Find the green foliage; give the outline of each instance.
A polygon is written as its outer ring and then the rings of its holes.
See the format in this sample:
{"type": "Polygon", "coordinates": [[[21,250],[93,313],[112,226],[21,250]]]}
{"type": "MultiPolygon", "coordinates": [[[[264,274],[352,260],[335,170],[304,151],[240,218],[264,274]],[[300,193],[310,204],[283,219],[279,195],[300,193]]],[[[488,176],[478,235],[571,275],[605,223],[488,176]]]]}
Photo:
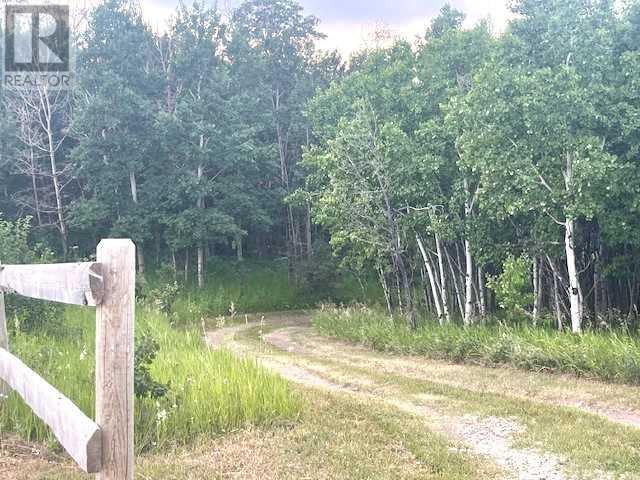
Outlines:
{"type": "Polygon", "coordinates": [[[503,264],[502,273],[498,276],[490,277],[487,282],[487,286],[495,292],[499,306],[511,316],[516,317],[521,317],[523,313],[526,313],[525,307],[529,305],[533,302],[533,295],[531,291],[531,281],[530,274],[532,261],[524,255],[518,258],[509,255],[503,264]]]}
{"type": "Polygon", "coordinates": [[[637,337],[623,332],[596,331],[575,335],[539,328],[515,326],[478,326],[467,328],[451,324],[441,327],[429,321],[416,330],[408,329],[403,321],[394,320],[374,310],[361,307],[339,310],[325,310],[314,316],[313,325],[323,334],[364,344],[379,350],[405,354],[423,355],[431,358],[488,365],[505,364],[526,370],[570,373],[579,376],[612,382],[640,385],[640,342],[637,337]]]}
{"type": "Polygon", "coordinates": [[[169,389],[168,385],[162,384],[153,379],[150,370],[151,366],[156,358],[160,347],[150,334],[146,333],[136,338],[136,343],[134,361],[134,389],[135,393],[138,398],[147,398],[157,399],[166,396],[169,389]]]}
{"type": "Polygon", "coordinates": [[[31,228],[31,217],[26,217],[13,222],[0,217],[0,248],[1,256],[0,261],[5,264],[28,263],[35,260],[35,253],[30,246],[28,242],[31,228]]]}
{"type": "Polygon", "coordinates": [[[174,280],[173,282],[161,283],[156,287],[150,289],[144,293],[144,298],[151,303],[152,306],[162,313],[170,315],[174,312],[173,307],[178,298],[181,288],[177,281],[174,280]]]}
{"type": "MultiPolygon", "coordinates": [[[[153,341],[143,340],[137,347],[138,363],[147,369],[152,382],[146,384],[147,392],[137,398],[135,409],[136,451],[160,450],[251,425],[265,425],[296,418],[300,410],[300,401],[284,380],[256,365],[255,361],[238,359],[228,352],[211,350],[204,345],[199,332],[180,332],[171,328],[165,316],[147,309],[138,307],[137,328],[142,331],[153,332],[153,341]],[[163,396],[156,395],[158,386],[170,386],[163,396]],[[159,354],[154,358],[157,344],[159,354]]],[[[93,417],[94,401],[94,313],[91,309],[67,308],[64,316],[63,335],[56,337],[43,333],[19,333],[10,338],[12,350],[32,368],[67,396],[89,416],[93,417]]],[[[0,407],[0,430],[16,432],[27,440],[54,441],[50,431],[14,393],[0,407]]]]}
{"type": "MultiPolygon", "coordinates": [[[[62,307],[50,302],[36,301],[13,295],[6,295],[6,310],[8,321],[8,328],[13,332],[27,332],[37,330],[47,331],[55,335],[59,330],[62,307]]],[[[34,249],[29,242],[31,232],[31,217],[26,217],[12,222],[0,218],[0,262],[7,264],[45,263],[52,258],[51,252],[40,244],[34,249]]]]}

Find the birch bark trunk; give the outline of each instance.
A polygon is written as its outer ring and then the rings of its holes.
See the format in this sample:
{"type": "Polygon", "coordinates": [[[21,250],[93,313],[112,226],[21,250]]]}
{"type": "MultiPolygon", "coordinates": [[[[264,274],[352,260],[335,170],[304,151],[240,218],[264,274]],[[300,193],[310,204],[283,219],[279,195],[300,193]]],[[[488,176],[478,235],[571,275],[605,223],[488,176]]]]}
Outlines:
{"type": "Polygon", "coordinates": [[[465,325],[471,325],[473,322],[473,261],[471,253],[471,248],[469,240],[465,239],[465,263],[466,267],[465,282],[465,302],[464,321],[465,325]]]}
{"type": "Polygon", "coordinates": [[[560,303],[558,279],[554,273],[553,278],[553,285],[554,303],[554,307],[557,325],[559,331],[562,331],[563,327],[563,323],[562,314],[560,303]]]}
{"type": "Polygon", "coordinates": [[[391,317],[392,313],[392,308],[390,294],[386,277],[382,268],[379,268],[378,271],[380,281],[383,288],[384,295],[386,303],[388,313],[391,317]]]}
{"type": "Polygon", "coordinates": [[[485,318],[487,313],[486,293],[485,286],[485,279],[484,272],[483,268],[479,266],[477,270],[478,278],[479,305],[480,309],[480,314],[482,318],[485,318]]]}
{"type": "Polygon", "coordinates": [[[445,250],[445,253],[451,274],[455,293],[455,297],[461,317],[464,318],[464,306],[462,297],[457,277],[453,266],[453,262],[447,250],[445,250]]]}
{"type": "Polygon", "coordinates": [[[438,264],[440,279],[440,297],[442,304],[442,311],[446,321],[449,323],[451,321],[449,309],[448,304],[448,299],[446,277],[444,266],[444,262],[443,247],[441,239],[439,235],[435,234],[436,249],[438,258],[438,264]]]}
{"type": "Polygon", "coordinates": [[[45,116],[46,120],[47,146],[52,176],[52,180],[56,202],[56,213],[58,218],[59,228],[61,236],[64,258],[66,258],[68,250],[68,235],[66,223],[64,217],[64,207],[62,193],[57,165],[56,150],[53,136],[51,115],[48,112],[45,116]]]}
{"type": "MultiPolygon", "coordinates": [[[[131,194],[133,203],[137,205],[139,204],[138,194],[137,183],[135,172],[131,171],[130,170],[129,177],[131,194]]],[[[138,274],[144,274],[145,270],[145,264],[143,251],[142,247],[141,242],[136,245],[137,258],[138,274]]]]}
{"type": "MultiPolygon", "coordinates": [[[[471,251],[471,245],[469,239],[465,238],[464,243],[466,272],[465,275],[465,299],[464,322],[465,325],[471,325],[473,321],[473,261],[471,251]]],[[[465,220],[469,220],[472,216],[472,211],[473,209],[471,195],[467,179],[464,179],[465,201],[465,220]]],[[[464,236],[468,238],[468,233],[464,236]]]]}
{"type": "Polygon", "coordinates": [[[441,305],[441,301],[436,283],[434,271],[420,235],[416,234],[416,240],[420,250],[429,279],[433,297],[433,302],[437,312],[438,320],[440,325],[444,325],[444,312],[441,305]]]}
{"type": "Polygon", "coordinates": [[[311,206],[308,202],[307,206],[306,225],[306,248],[307,258],[311,258],[313,254],[312,237],[312,223],[311,206]]]}
{"type": "Polygon", "coordinates": [[[36,214],[36,218],[38,223],[38,227],[42,225],[42,221],[41,217],[39,195],[38,191],[36,173],[37,175],[37,167],[34,154],[34,150],[33,146],[30,146],[29,151],[30,173],[33,193],[34,199],[34,207],[36,214]]]}
{"type": "MultiPolygon", "coordinates": [[[[204,286],[204,249],[201,238],[197,248],[197,276],[198,288],[202,289],[204,286]]],[[[202,164],[198,164],[197,171],[198,185],[201,182],[204,175],[204,168],[202,164]]],[[[204,210],[205,206],[204,195],[200,193],[197,200],[197,208],[204,210]]],[[[200,135],[200,150],[203,151],[205,146],[205,140],[204,135],[200,135]]]]}
{"type": "Polygon", "coordinates": [[[536,256],[533,261],[532,269],[533,275],[533,287],[534,295],[533,311],[532,313],[533,317],[533,321],[534,327],[538,322],[540,317],[540,313],[542,301],[541,288],[541,282],[539,265],[539,261],[536,256]]]}
{"type": "MultiPolygon", "coordinates": [[[[573,333],[580,333],[582,329],[583,305],[575,252],[575,221],[570,218],[566,218],[564,223],[565,229],[565,247],[567,268],[569,280],[569,286],[570,312],[573,333]]],[[[572,190],[573,170],[573,158],[571,154],[567,152],[566,157],[566,169],[564,173],[566,190],[569,194],[572,190]]]]}

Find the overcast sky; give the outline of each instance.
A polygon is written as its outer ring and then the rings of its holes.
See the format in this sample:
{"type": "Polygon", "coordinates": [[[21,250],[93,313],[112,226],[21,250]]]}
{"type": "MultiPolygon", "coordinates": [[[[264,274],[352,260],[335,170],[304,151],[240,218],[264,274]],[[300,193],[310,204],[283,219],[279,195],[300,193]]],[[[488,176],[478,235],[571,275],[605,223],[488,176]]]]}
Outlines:
{"type": "MultiPolygon", "coordinates": [[[[382,25],[386,26],[393,34],[410,39],[423,34],[430,19],[435,16],[446,0],[299,0],[306,14],[313,14],[321,20],[320,30],[328,36],[321,44],[322,48],[337,49],[346,55],[363,46],[366,41],[371,39],[372,33],[382,25]]],[[[483,18],[490,18],[495,29],[499,31],[505,26],[508,17],[507,0],[451,0],[449,3],[467,14],[467,24],[472,24],[483,18]]],[[[177,4],[178,0],[142,0],[143,8],[146,16],[155,29],[161,29],[177,4]]],[[[219,0],[218,5],[223,10],[229,9],[239,4],[240,0],[219,0]]]]}

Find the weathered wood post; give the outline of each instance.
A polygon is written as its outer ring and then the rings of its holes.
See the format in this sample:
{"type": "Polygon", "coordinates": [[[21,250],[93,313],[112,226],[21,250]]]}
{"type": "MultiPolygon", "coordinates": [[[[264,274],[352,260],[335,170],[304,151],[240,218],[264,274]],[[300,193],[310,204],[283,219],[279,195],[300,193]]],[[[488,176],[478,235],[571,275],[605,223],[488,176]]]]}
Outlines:
{"type": "Polygon", "coordinates": [[[102,469],[97,478],[101,480],[132,480],[134,468],[134,323],[135,297],[135,245],[129,240],[117,240],[109,239],[100,241],[97,250],[97,262],[101,264],[104,287],[104,296],[101,304],[97,306],[96,319],[96,422],[102,430],[102,469]]]}
{"type": "MultiPolygon", "coordinates": [[[[4,293],[0,289],[0,348],[8,350],[8,336],[6,318],[5,306],[4,297],[4,293]]],[[[0,402],[10,393],[10,389],[8,385],[0,379],[0,402]]]]}

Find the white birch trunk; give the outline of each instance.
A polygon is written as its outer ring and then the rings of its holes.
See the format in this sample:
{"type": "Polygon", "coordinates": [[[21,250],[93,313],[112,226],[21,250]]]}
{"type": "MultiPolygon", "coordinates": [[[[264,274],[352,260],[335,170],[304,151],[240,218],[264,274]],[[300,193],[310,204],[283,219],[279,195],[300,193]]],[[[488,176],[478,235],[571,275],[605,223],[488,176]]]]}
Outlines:
{"type": "Polygon", "coordinates": [[[471,325],[473,321],[473,261],[471,253],[471,248],[469,240],[465,239],[464,243],[465,245],[465,261],[466,265],[465,284],[465,304],[464,321],[465,325],[471,325]]]}
{"type": "Polygon", "coordinates": [[[36,174],[37,170],[36,161],[34,155],[34,149],[31,145],[29,149],[30,173],[33,193],[34,199],[34,207],[36,214],[36,218],[38,223],[38,227],[42,225],[42,221],[40,209],[40,205],[36,174]]]}
{"type": "Polygon", "coordinates": [[[533,275],[533,291],[534,299],[532,317],[533,315],[533,321],[534,327],[538,323],[540,316],[541,305],[542,299],[540,272],[539,266],[539,262],[536,256],[533,261],[532,269],[533,275]]]}
{"type": "Polygon", "coordinates": [[[565,223],[565,247],[567,267],[569,282],[570,316],[571,316],[572,331],[575,333],[580,333],[582,328],[582,301],[575,254],[574,229],[575,227],[574,220],[567,219],[565,223]]]}
{"type": "MultiPolygon", "coordinates": [[[[134,172],[130,170],[129,177],[131,194],[134,204],[138,205],[139,201],[138,197],[137,180],[134,172]]],[[[144,274],[145,268],[145,264],[143,250],[141,244],[136,245],[137,259],[138,273],[144,274]]]]}
{"type": "Polygon", "coordinates": [[[56,158],[56,152],[51,122],[51,120],[47,115],[47,128],[48,152],[49,157],[56,203],[56,210],[63,247],[64,256],[66,257],[68,248],[68,237],[66,223],[64,217],[64,209],[61,186],[60,184],[56,158]]]}
{"type": "MultiPolygon", "coordinates": [[[[197,278],[198,288],[202,289],[204,286],[204,249],[201,241],[198,245],[197,250],[197,278]]],[[[202,164],[199,164],[197,168],[197,173],[198,183],[200,183],[204,175],[204,168],[202,164]]],[[[197,206],[200,210],[205,208],[204,199],[203,195],[200,193],[197,200],[197,206]]],[[[200,135],[200,142],[199,144],[201,152],[203,151],[205,144],[205,140],[204,135],[200,135]]]]}
{"type": "Polygon", "coordinates": [[[204,250],[202,246],[199,246],[197,250],[197,266],[198,288],[204,288],[204,250]]]}
{"type": "Polygon", "coordinates": [[[454,288],[456,302],[458,306],[459,312],[461,317],[464,318],[464,308],[463,301],[457,277],[453,266],[453,262],[447,250],[445,250],[445,255],[446,255],[450,271],[452,276],[452,280],[454,288]]]}
{"type": "Polygon", "coordinates": [[[308,202],[307,206],[306,225],[306,242],[307,258],[311,258],[313,254],[312,235],[312,221],[311,206],[308,202]]]}
{"type": "Polygon", "coordinates": [[[559,290],[558,279],[554,272],[553,277],[553,281],[554,307],[557,325],[559,331],[562,331],[563,327],[563,323],[562,314],[560,303],[560,299],[558,291],[559,290]]]}
{"type": "Polygon", "coordinates": [[[448,304],[448,296],[447,291],[446,276],[444,266],[444,259],[442,242],[438,234],[435,234],[436,249],[438,258],[438,264],[440,279],[440,297],[442,304],[442,308],[443,314],[447,322],[451,321],[449,309],[448,304]]]}
{"type": "MultiPolygon", "coordinates": [[[[465,278],[465,299],[464,322],[465,325],[471,325],[473,322],[473,261],[471,253],[471,247],[469,239],[465,238],[464,242],[465,254],[465,263],[466,267],[465,278]]],[[[462,181],[464,182],[465,198],[465,221],[469,221],[471,219],[473,210],[471,194],[469,189],[469,185],[466,178],[462,181]]],[[[468,237],[468,233],[464,236],[468,237]]]]}
{"type": "Polygon", "coordinates": [[[392,308],[389,290],[387,282],[382,268],[379,268],[378,272],[380,281],[383,288],[384,295],[388,313],[391,317],[392,313],[392,308]]]}
{"type": "Polygon", "coordinates": [[[189,248],[185,249],[184,270],[184,280],[186,284],[188,282],[189,274],[189,265],[190,257],[189,248]]]}
{"type": "MultiPolygon", "coordinates": [[[[577,333],[581,332],[582,326],[582,304],[583,300],[580,285],[575,253],[575,220],[567,218],[564,223],[565,229],[565,247],[567,267],[569,282],[570,313],[573,333],[577,333]]],[[[564,173],[565,186],[567,193],[571,193],[573,189],[573,158],[571,153],[566,153],[566,169],[564,173]]]]}
{"type": "Polygon", "coordinates": [[[436,284],[435,275],[430,261],[422,240],[419,235],[416,235],[416,240],[418,244],[430,282],[434,303],[440,325],[444,325],[444,321],[443,310],[441,304],[441,300],[439,297],[438,288],[436,284]]]}
{"type": "Polygon", "coordinates": [[[480,314],[482,318],[485,318],[487,313],[485,281],[484,270],[479,266],[477,270],[478,278],[478,284],[479,300],[480,314]]]}

